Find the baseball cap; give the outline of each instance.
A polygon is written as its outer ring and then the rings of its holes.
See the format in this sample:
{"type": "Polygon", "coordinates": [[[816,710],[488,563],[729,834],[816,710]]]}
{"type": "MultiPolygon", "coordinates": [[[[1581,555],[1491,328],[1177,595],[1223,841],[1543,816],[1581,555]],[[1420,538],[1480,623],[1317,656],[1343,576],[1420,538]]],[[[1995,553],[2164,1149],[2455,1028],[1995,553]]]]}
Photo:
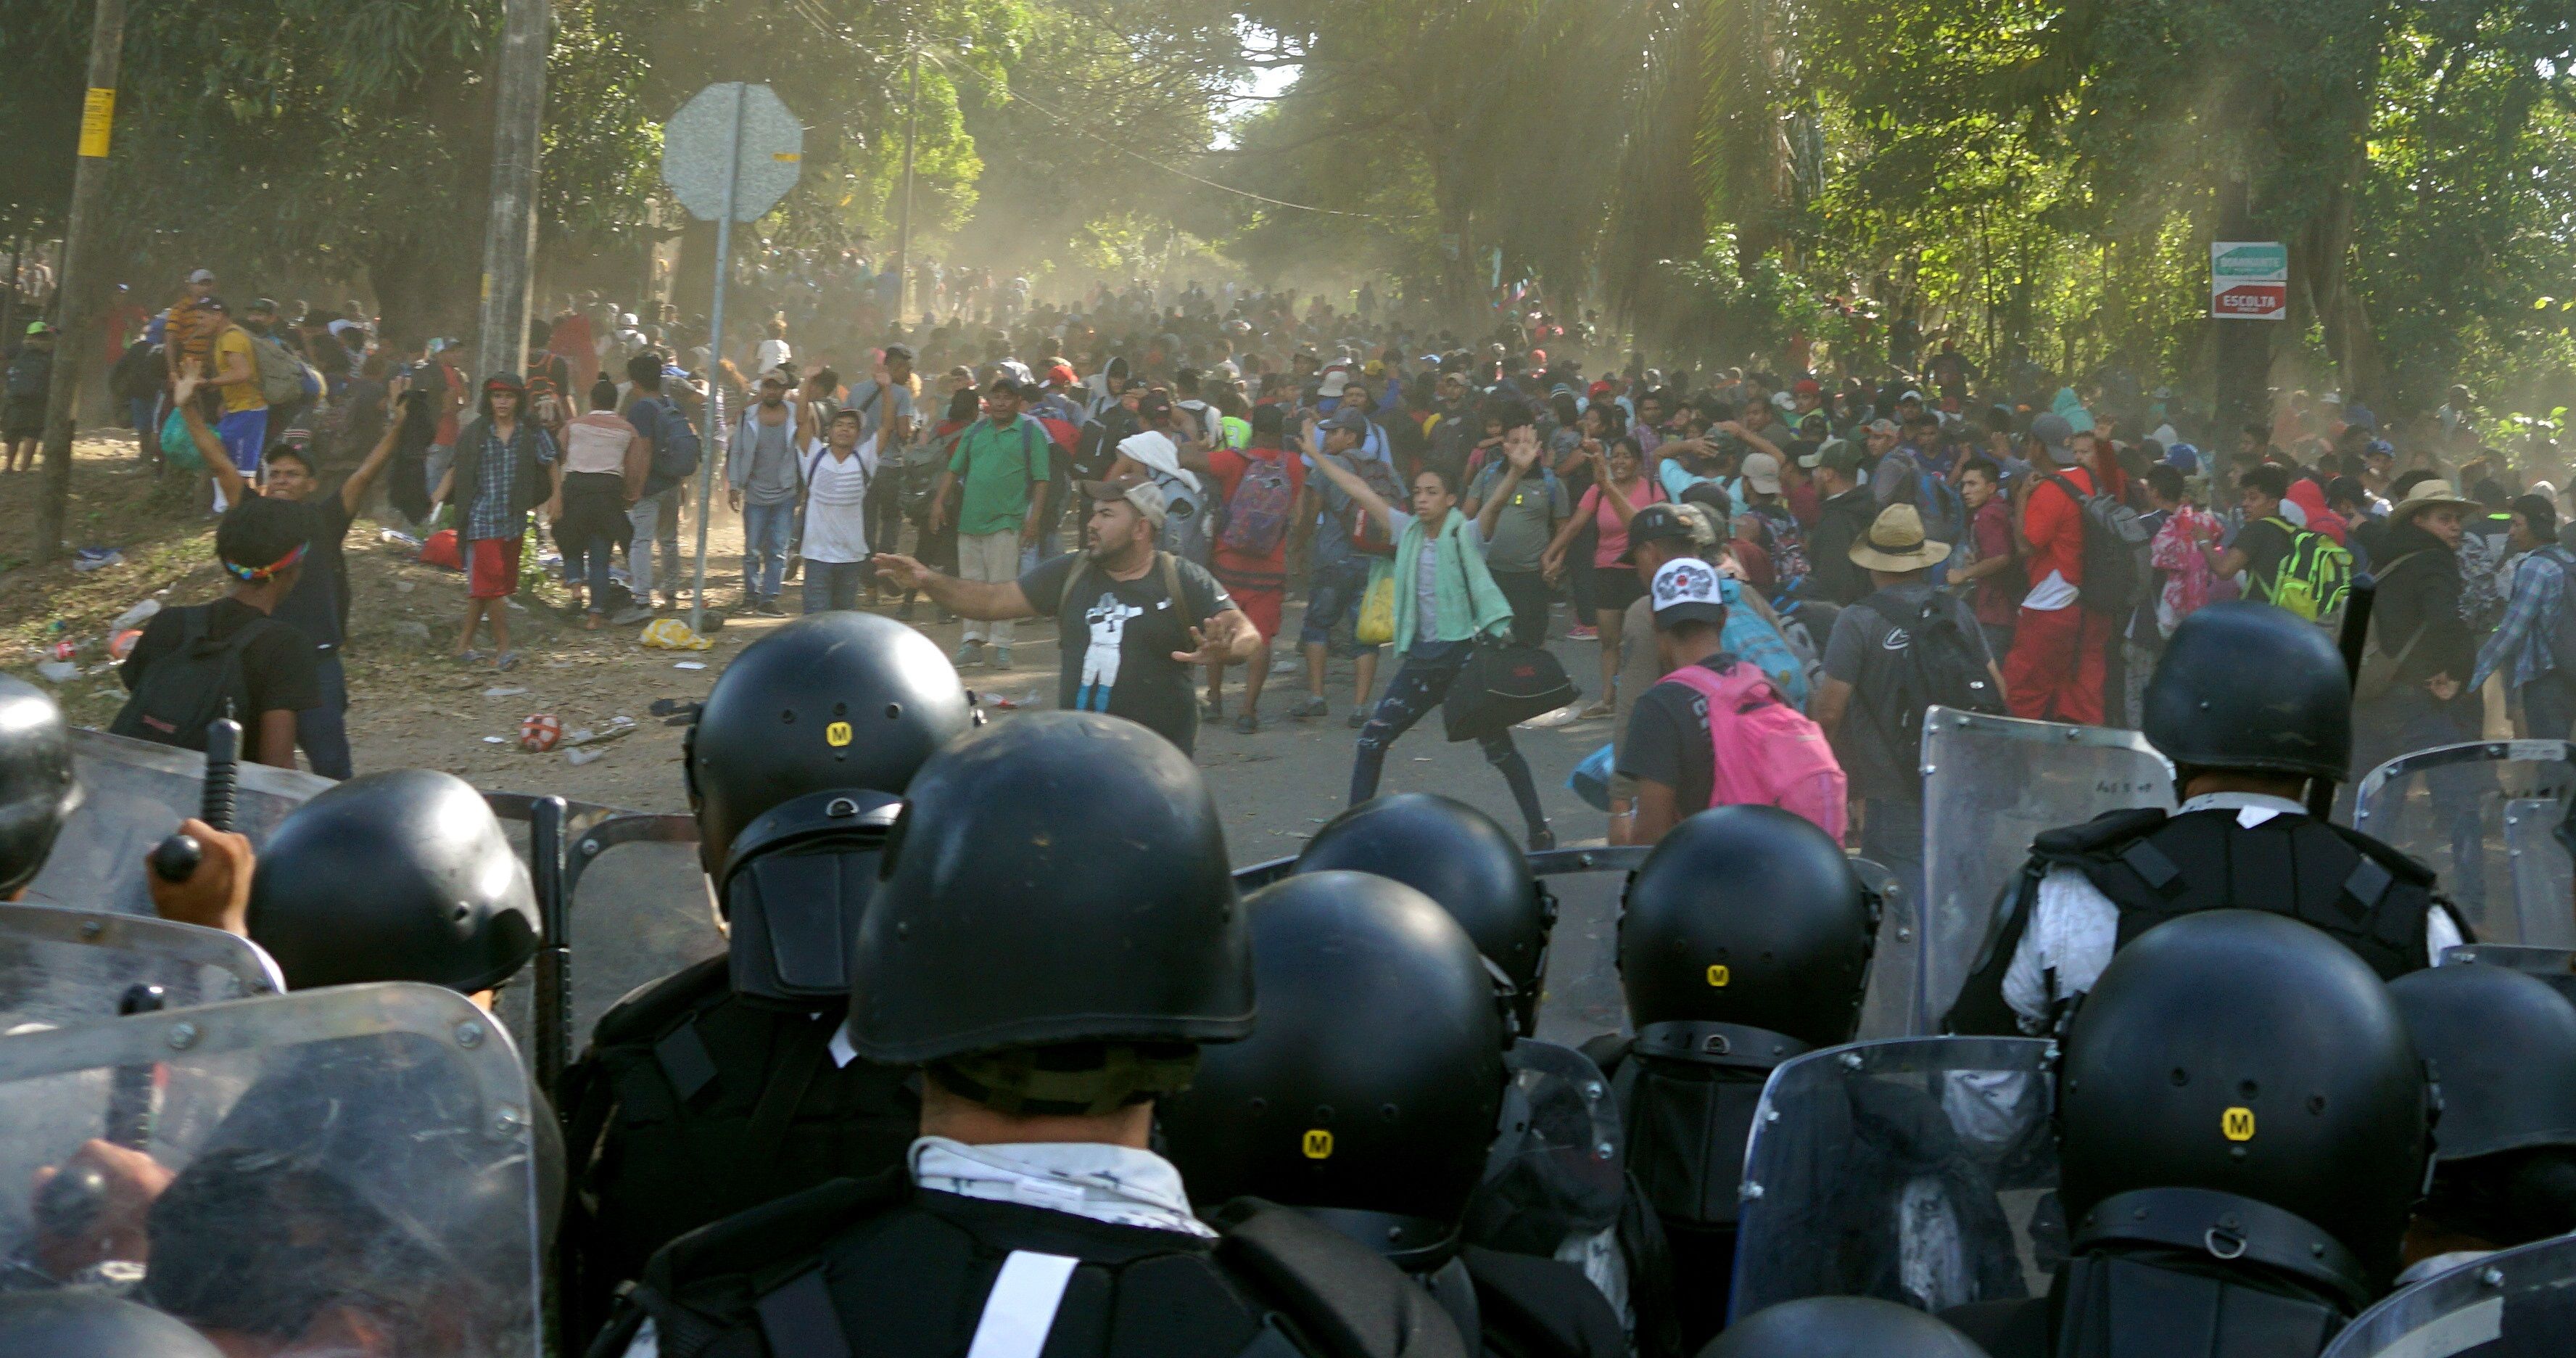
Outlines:
{"type": "Polygon", "coordinates": [[[1822,390],[1820,383],[1813,379],[1802,379],[1793,384],[1792,390],[1794,394],[1803,395],[1809,395],[1820,394],[1822,390]]]}
{"type": "Polygon", "coordinates": [[[2072,425],[2065,417],[2052,412],[2039,415],[2030,422],[2029,434],[2036,439],[2055,457],[2071,457],[2072,453],[2067,444],[2075,432],[2072,425]]]}
{"type": "Polygon", "coordinates": [[[1349,383],[1349,373],[1340,369],[1335,369],[1326,373],[1319,389],[1319,396],[1326,398],[1338,398],[1343,394],[1349,383]]]}
{"type": "Polygon", "coordinates": [[[1746,456],[1741,465],[1742,475],[1752,490],[1762,494],[1779,494],[1781,489],[1779,476],[1780,466],[1776,458],[1767,453],[1755,452],[1746,456]]]}
{"type": "Polygon", "coordinates": [[[1357,409],[1345,406],[1320,422],[1320,427],[1329,430],[1342,430],[1354,432],[1365,432],[1368,423],[1366,419],[1357,409]]]}
{"type": "Polygon", "coordinates": [[[1906,401],[1912,401],[1919,404],[1925,400],[1920,390],[1909,389],[1898,398],[1900,404],[1906,401]]]}
{"type": "Polygon", "coordinates": [[[211,270],[200,268],[191,273],[186,281],[193,284],[210,284],[216,282],[216,277],[211,270]]]}
{"type": "Polygon", "coordinates": [[[52,333],[51,328],[46,322],[39,320],[30,323],[24,333],[29,336],[43,335],[52,333]]]}
{"type": "Polygon", "coordinates": [[[1635,547],[1646,542],[1670,541],[1691,544],[1694,536],[1688,522],[1671,503],[1656,503],[1638,510],[1631,519],[1628,532],[1629,548],[1619,559],[1622,563],[1633,563],[1635,547]]]}
{"type": "Polygon", "coordinates": [[[1865,427],[1867,432],[1888,435],[1901,434],[1901,428],[1895,421],[1882,417],[1872,421],[1865,427]]]}
{"type": "Polygon", "coordinates": [[[249,304],[247,310],[253,312],[266,312],[275,313],[280,309],[275,299],[264,297],[253,298],[249,304]]]}
{"type": "Polygon", "coordinates": [[[890,361],[899,359],[908,362],[914,360],[915,354],[909,346],[897,343],[886,345],[883,352],[885,360],[890,361]]]}
{"type": "Polygon", "coordinates": [[[1847,439],[1827,439],[1814,452],[1799,459],[1801,466],[1810,469],[1829,469],[1845,475],[1858,474],[1864,460],[1863,451],[1847,439]]]}
{"type": "Polygon", "coordinates": [[[1076,381],[1075,372],[1069,364],[1059,362],[1048,368],[1046,374],[1046,380],[1050,382],[1059,382],[1070,385],[1076,381]]]}
{"type": "Polygon", "coordinates": [[[1656,570],[1651,587],[1654,624],[1658,630],[1670,630],[1684,623],[1699,622],[1722,626],[1726,619],[1723,589],[1718,571],[1706,561],[1685,555],[1666,562],[1656,570]]]}
{"type": "Polygon", "coordinates": [[[1152,481],[1139,478],[1121,478],[1080,483],[1085,496],[1094,501],[1125,501],[1137,509],[1140,514],[1159,529],[1166,520],[1166,503],[1163,491],[1152,481]]]}

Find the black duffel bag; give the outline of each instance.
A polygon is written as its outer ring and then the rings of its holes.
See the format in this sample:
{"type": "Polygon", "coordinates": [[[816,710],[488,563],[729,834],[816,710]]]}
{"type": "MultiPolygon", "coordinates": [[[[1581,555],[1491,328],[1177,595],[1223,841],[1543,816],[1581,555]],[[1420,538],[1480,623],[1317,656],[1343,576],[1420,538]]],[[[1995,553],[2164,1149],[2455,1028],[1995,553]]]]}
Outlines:
{"type": "Polygon", "coordinates": [[[1511,726],[1576,701],[1582,695],[1553,655],[1543,648],[1481,639],[1446,693],[1442,713],[1446,738],[1452,742],[1475,740],[1508,730],[1511,726]]]}

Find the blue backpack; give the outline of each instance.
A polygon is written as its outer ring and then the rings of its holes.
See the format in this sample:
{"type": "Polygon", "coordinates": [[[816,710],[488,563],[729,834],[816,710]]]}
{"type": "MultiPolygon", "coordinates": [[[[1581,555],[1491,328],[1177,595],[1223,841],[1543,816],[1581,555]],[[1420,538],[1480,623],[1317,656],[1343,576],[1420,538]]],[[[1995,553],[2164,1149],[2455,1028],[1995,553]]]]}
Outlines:
{"type": "Polygon", "coordinates": [[[1792,705],[1804,712],[1810,691],[1805,667],[1779,630],[1749,607],[1738,606],[1741,584],[1730,576],[1721,578],[1722,599],[1729,605],[1721,637],[1723,650],[1757,667],[1792,705]]]}

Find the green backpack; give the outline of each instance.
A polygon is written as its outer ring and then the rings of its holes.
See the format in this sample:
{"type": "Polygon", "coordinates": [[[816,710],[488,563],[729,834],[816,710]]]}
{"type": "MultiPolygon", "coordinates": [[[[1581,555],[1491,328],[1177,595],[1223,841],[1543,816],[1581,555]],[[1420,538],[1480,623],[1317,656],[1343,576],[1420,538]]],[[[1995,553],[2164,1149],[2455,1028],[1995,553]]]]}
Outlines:
{"type": "Polygon", "coordinates": [[[2279,565],[2269,587],[2270,602],[2311,622],[2334,612],[2344,604],[2351,584],[2353,558],[2348,550],[2323,533],[2301,528],[2275,516],[2264,521],[2279,526],[2291,538],[2291,547],[2279,565]]]}

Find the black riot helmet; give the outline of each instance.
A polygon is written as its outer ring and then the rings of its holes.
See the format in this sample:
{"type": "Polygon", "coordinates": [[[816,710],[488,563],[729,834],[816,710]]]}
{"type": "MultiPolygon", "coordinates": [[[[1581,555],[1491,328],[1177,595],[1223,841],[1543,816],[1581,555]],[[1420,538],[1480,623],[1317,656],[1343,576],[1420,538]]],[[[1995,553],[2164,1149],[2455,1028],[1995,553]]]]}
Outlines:
{"type": "Polygon", "coordinates": [[[1420,1268],[1445,1262],[1469,1197],[1479,1183],[1505,1088],[1503,1022],[1482,957],[1464,931],[1423,893],[1383,877],[1335,869],[1287,877],[1246,899],[1261,1019],[1251,1038],[1206,1052],[1192,1087],[1157,1107],[1167,1152],[1196,1196],[1212,1204],[1248,1194],[1308,1210],[1374,1248],[1420,1268]]]}
{"type": "Polygon", "coordinates": [[[1551,930],[1556,918],[1555,900],[1533,876],[1522,852],[1503,828],[1472,806],[1432,793],[1403,793],[1377,797],[1345,810],[1313,835],[1293,867],[1297,874],[1338,868],[1373,873],[1416,888],[1451,914],[1512,985],[1510,1000],[1522,1036],[1533,1034],[1551,930]]]}
{"type": "Polygon", "coordinates": [[[1911,1307],[1867,1297],[1816,1296],[1775,1304],[1736,1322],[1701,1350],[1699,1358],[1985,1358],[1985,1351],[1947,1323],[1911,1307]]]}
{"type": "Polygon", "coordinates": [[[1618,967],[1631,1021],[1639,1030],[1665,1023],[1734,1025],[1785,1036],[1813,1048],[1848,1043],[1856,1029],[1875,940],[1879,905],[1829,834],[1799,815],[1765,805],[1730,805],[1697,812],[1673,827],[1652,850],[1626,888],[1618,933],[1618,967]]]}
{"type": "Polygon", "coordinates": [[[735,992],[785,1000],[827,999],[848,994],[847,965],[858,922],[876,885],[881,848],[902,804],[889,794],[853,789],[809,793],[770,808],[736,834],[718,886],[717,900],[729,923],[730,981],[735,992]]]}
{"type": "Polygon", "coordinates": [[[2351,684],[2342,658],[2318,627],[2278,607],[2245,601],[2213,603],[2192,614],[2175,631],[2155,667],[2143,698],[2143,731],[2150,742],[2178,767],[2242,770],[2341,781],[2347,776],[2351,738],[2351,684]]]}
{"type": "Polygon", "coordinates": [[[2062,1195],[2081,1244],[2089,1234],[2125,1230],[2133,1219],[2161,1229],[2207,1207],[2221,1212],[2212,1222],[2185,1222],[2194,1243],[2215,1226],[2228,1245],[2219,1255],[2340,1274],[2347,1295],[2375,1296],[2394,1275],[2409,1211],[2424,1189],[2437,1098],[2395,1001],[2370,967],[2337,941],[2282,914],[2224,909],[2187,915],[2146,931],[2118,952],[2073,1016],[2058,1069],[2062,1195]]]}
{"type": "Polygon", "coordinates": [[[909,626],[876,614],[837,609],[796,619],[746,648],[725,667],[689,729],[684,762],[691,807],[699,822],[702,867],[712,877],[724,871],[734,837],[764,811],[805,793],[856,788],[900,794],[924,760],[975,722],[971,703],[952,665],[934,642],[909,626]]]}
{"type": "Polygon", "coordinates": [[[2388,986],[2413,1039],[2441,1082],[2442,1102],[2433,1190],[2418,1212],[2446,1227],[2504,1247],[2576,1229],[2576,1007],[2546,982],[2520,972],[2484,965],[2447,965],[2403,975],[2388,986]]]}
{"type": "Polygon", "coordinates": [[[258,854],[248,909],[250,935],[276,959],[291,990],[398,979],[430,983],[468,994],[497,987],[526,963],[540,945],[541,927],[528,874],[480,793],[461,779],[437,770],[407,769],[363,774],[311,798],[282,821],[258,854]]]}
{"type": "Polygon", "coordinates": [[[66,723],[53,697],[16,677],[0,676],[0,899],[26,886],[41,870],[63,824],[80,800],[66,723]]]}
{"type": "Polygon", "coordinates": [[[0,1292],[0,1353],[48,1358],[222,1358],[221,1350],[186,1324],[149,1307],[96,1292],[72,1290],[0,1292]]]}
{"type": "MultiPolygon", "coordinates": [[[[1188,1058],[1160,1048],[1239,1039],[1251,1032],[1254,1006],[1250,945],[1217,815],[1195,765],[1172,744],[1136,723],[1091,712],[1032,713],[950,745],[919,770],[884,851],[882,875],[853,947],[847,1038],[858,1054],[885,1064],[931,1064],[951,1088],[977,1097],[963,1077],[990,1088],[993,1080],[958,1067],[958,1058],[1070,1044],[1136,1043],[1148,1062],[1188,1058]]],[[[1035,1093],[1022,1106],[1092,1102],[1035,1093]]],[[[1032,1091],[1050,1082],[1043,1069],[1024,1082],[1032,1091]]]]}

